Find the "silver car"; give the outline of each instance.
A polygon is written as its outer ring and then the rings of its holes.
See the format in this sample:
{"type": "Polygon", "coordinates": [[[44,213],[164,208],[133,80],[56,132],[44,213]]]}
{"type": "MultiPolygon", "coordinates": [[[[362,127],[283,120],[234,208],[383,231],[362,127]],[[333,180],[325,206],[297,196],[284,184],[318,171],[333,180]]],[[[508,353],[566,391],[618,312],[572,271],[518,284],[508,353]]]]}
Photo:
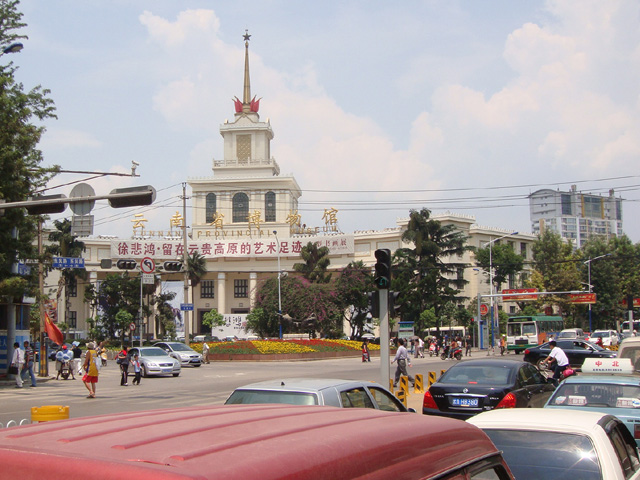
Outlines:
{"type": "MultiPolygon", "coordinates": [[[[181,372],[180,362],[170,356],[161,348],[153,346],[154,347],[134,347],[129,349],[129,354],[132,359],[137,353],[141,366],[142,374],[143,378],[152,375],[167,375],[171,374],[175,377],[179,376],[181,372]]],[[[130,361],[129,370],[133,372],[133,367],[130,361]]]]}
{"type": "Polygon", "coordinates": [[[259,382],[237,388],[230,396],[224,404],[270,404],[315,405],[325,405],[346,408],[370,408],[388,411],[407,412],[407,408],[390,392],[377,383],[334,379],[295,378],[259,382]]]}
{"type": "Polygon", "coordinates": [[[182,366],[189,366],[200,367],[202,363],[202,355],[195,351],[185,344],[180,342],[158,342],[153,345],[162,349],[169,355],[179,361],[182,366]]]}

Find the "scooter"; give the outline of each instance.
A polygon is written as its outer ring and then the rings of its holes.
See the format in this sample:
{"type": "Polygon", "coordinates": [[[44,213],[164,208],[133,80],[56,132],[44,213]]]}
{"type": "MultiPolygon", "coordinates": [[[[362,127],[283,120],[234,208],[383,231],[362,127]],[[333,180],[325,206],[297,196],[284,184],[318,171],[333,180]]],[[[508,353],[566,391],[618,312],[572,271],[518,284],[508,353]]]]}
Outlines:
{"type": "Polygon", "coordinates": [[[454,351],[453,351],[452,355],[449,355],[449,347],[448,347],[444,349],[441,355],[441,360],[445,360],[448,358],[454,358],[457,360],[461,360],[462,356],[462,348],[460,347],[455,347],[454,351]]]}
{"type": "Polygon", "coordinates": [[[72,373],[71,368],[71,362],[73,358],[73,353],[65,349],[66,350],[61,350],[56,353],[56,361],[60,363],[58,374],[60,376],[66,381],[72,373]]]}

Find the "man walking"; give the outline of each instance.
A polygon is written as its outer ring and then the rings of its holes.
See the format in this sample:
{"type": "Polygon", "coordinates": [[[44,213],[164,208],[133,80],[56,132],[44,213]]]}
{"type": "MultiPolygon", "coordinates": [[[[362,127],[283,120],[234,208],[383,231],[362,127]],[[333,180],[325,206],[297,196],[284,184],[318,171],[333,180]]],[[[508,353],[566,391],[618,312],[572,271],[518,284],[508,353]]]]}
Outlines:
{"type": "Polygon", "coordinates": [[[20,375],[22,380],[25,381],[25,376],[29,373],[31,380],[31,386],[34,387],[37,385],[36,378],[34,371],[34,361],[35,357],[34,350],[30,347],[30,342],[25,340],[24,343],[24,363],[20,375]]]}
{"type": "Polygon", "coordinates": [[[21,374],[24,363],[24,352],[20,348],[19,342],[14,342],[14,349],[11,361],[11,367],[15,368],[14,373],[15,371],[16,388],[23,388],[23,382],[21,374]]]}
{"type": "Polygon", "coordinates": [[[410,367],[411,365],[408,352],[404,345],[404,339],[398,339],[398,347],[396,355],[392,361],[392,364],[397,361],[397,368],[395,374],[394,385],[393,383],[394,388],[397,387],[398,382],[401,375],[406,375],[414,387],[415,383],[415,379],[407,373],[407,363],[410,367]]]}

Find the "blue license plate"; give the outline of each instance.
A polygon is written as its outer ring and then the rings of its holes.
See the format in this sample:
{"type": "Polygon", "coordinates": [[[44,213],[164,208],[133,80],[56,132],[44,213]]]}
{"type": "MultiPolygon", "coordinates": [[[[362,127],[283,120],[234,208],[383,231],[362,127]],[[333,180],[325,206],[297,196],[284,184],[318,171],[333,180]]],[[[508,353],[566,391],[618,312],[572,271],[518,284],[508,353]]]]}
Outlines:
{"type": "Polygon", "coordinates": [[[452,406],[469,407],[478,407],[478,399],[476,398],[459,398],[456,397],[452,398],[452,406]]]}

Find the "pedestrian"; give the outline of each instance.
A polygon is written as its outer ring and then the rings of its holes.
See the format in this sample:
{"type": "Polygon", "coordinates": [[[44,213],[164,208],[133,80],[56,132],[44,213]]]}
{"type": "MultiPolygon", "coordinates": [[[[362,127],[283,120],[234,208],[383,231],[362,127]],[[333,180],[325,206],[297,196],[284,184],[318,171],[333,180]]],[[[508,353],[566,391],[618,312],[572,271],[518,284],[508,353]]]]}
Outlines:
{"type": "Polygon", "coordinates": [[[120,386],[128,386],[128,375],[129,361],[129,357],[127,349],[127,346],[123,346],[123,349],[118,353],[117,358],[117,363],[120,367],[121,371],[121,381],[120,386]]]}
{"type": "Polygon", "coordinates": [[[135,375],[134,379],[131,383],[135,385],[140,385],[141,375],[141,367],[138,354],[134,354],[133,358],[131,363],[133,367],[135,375]]]}
{"type": "Polygon", "coordinates": [[[209,345],[205,342],[203,344],[202,354],[203,356],[203,363],[209,364],[210,363],[209,358],[209,353],[210,349],[209,345]]]}
{"type": "Polygon", "coordinates": [[[561,375],[564,371],[569,365],[569,361],[567,356],[563,350],[557,346],[556,340],[549,341],[549,346],[551,347],[551,351],[549,355],[542,363],[546,365],[549,365],[555,362],[555,365],[552,367],[554,371],[553,379],[553,383],[557,388],[561,375]]]}
{"type": "Polygon", "coordinates": [[[24,353],[20,348],[19,342],[14,342],[14,350],[10,366],[15,375],[16,384],[16,388],[23,388],[23,382],[21,374],[21,371],[25,360],[24,353]]]}
{"type": "Polygon", "coordinates": [[[465,356],[471,356],[471,349],[472,343],[470,335],[467,335],[465,338],[465,356]]]}
{"type": "Polygon", "coordinates": [[[501,336],[499,345],[500,347],[500,352],[502,356],[504,355],[506,347],[506,341],[504,336],[501,336]]]}
{"type": "Polygon", "coordinates": [[[86,372],[82,379],[89,392],[89,396],[86,398],[95,398],[96,392],[96,385],[98,381],[99,372],[102,365],[101,361],[95,349],[95,343],[90,341],[87,345],[87,349],[84,362],[84,371],[86,372]]]}
{"type": "Polygon", "coordinates": [[[398,341],[398,348],[395,356],[391,363],[397,362],[397,366],[395,374],[394,384],[393,385],[395,389],[397,386],[400,375],[408,376],[407,377],[414,387],[415,383],[415,379],[407,373],[407,363],[409,367],[411,365],[408,352],[404,345],[404,339],[399,338],[398,341]]]}
{"type": "Polygon", "coordinates": [[[82,351],[77,340],[72,343],[72,351],[74,356],[73,359],[73,370],[75,375],[82,376],[82,351]]]}
{"type": "Polygon", "coordinates": [[[104,346],[104,341],[102,341],[97,348],[97,354],[100,358],[102,367],[107,365],[107,350],[104,346]]]}
{"type": "Polygon", "coordinates": [[[30,342],[25,340],[24,343],[24,364],[20,373],[21,378],[24,382],[26,374],[29,374],[31,379],[31,386],[34,387],[37,385],[36,378],[34,371],[34,363],[35,355],[34,350],[30,347],[30,342]]]}
{"type": "Polygon", "coordinates": [[[417,340],[418,344],[418,347],[417,347],[420,358],[425,358],[424,355],[424,342],[419,336],[417,340]]]}
{"type": "Polygon", "coordinates": [[[370,354],[368,346],[368,340],[369,339],[365,338],[361,346],[362,352],[362,362],[370,362],[370,354]]]}

